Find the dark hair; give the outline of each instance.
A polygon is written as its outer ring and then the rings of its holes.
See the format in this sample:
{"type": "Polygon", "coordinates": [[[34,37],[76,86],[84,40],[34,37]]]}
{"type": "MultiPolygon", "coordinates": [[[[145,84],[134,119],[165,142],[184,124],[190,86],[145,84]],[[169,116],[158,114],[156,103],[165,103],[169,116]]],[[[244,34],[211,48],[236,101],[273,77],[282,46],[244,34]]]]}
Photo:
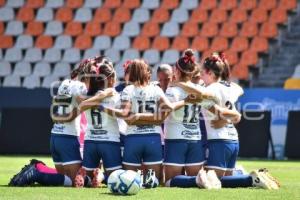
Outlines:
{"type": "Polygon", "coordinates": [[[133,83],[137,82],[141,85],[142,85],[149,81],[149,76],[148,65],[144,60],[138,59],[134,59],[129,65],[129,81],[133,83]]]}
{"type": "Polygon", "coordinates": [[[203,63],[203,67],[205,70],[212,71],[216,77],[216,78],[220,78],[220,76],[222,80],[224,75],[225,78],[224,69],[225,69],[225,65],[224,61],[221,58],[219,53],[217,52],[213,52],[209,57],[205,58],[204,62],[203,63]]]}
{"type": "Polygon", "coordinates": [[[230,70],[230,65],[227,59],[226,60],[226,56],[223,52],[219,52],[219,55],[224,64],[223,69],[223,73],[221,74],[221,78],[222,80],[227,81],[229,82],[230,80],[231,75],[230,70]]]}
{"type": "Polygon", "coordinates": [[[192,77],[192,75],[193,75],[197,65],[196,60],[194,55],[194,51],[192,49],[188,49],[186,50],[185,50],[184,54],[181,58],[180,57],[176,63],[176,68],[180,70],[182,79],[183,78],[192,77]]]}

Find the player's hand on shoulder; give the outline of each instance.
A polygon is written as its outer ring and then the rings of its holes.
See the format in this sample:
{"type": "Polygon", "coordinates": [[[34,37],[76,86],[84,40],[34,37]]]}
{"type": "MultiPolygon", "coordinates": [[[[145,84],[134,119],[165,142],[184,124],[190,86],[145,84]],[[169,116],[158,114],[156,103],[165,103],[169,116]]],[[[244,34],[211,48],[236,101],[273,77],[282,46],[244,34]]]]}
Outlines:
{"type": "Polygon", "coordinates": [[[225,127],[227,124],[228,123],[227,120],[223,119],[218,119],[220,120],[212,120],[211,123],[211,127],[217,129],[219,129],[225,127]]]}

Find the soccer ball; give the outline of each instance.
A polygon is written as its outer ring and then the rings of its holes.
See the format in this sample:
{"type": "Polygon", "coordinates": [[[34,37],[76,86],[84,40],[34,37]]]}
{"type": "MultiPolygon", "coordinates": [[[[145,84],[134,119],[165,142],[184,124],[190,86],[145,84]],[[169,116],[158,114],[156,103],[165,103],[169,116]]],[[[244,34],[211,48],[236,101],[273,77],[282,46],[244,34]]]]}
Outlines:
{"type": "Polygon", "coordinates": [[[140,176],[137,172],[130,170],[117,170],[113,172],[112,172],[108,179],[107,183],[108,187],[112,193],[126,195],[130,195],[137,194],[141,187],[140,184],[141,184],[141,180],[140,176]]]}

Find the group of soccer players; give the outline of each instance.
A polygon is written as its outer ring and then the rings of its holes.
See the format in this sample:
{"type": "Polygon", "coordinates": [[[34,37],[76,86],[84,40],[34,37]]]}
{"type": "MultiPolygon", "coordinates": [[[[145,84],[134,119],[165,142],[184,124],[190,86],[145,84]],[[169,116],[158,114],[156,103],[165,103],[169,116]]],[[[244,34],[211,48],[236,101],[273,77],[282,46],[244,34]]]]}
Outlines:
{"type": "Polygon", "coordinates": [[[239,149],[238,134],[233,124],[240,122],[241,116],[234,105],[243,93],[242,87],[230,81],[230,67],[225,55],[221,53],[215,53],[204,59],[201,64],[196,61],[193,50],[187,49],[172,68],[169,64],[161,64],[157,70],[158,81],[151,82],[152,71],[146,60],[136,59],[124,62],[124,83],[115,87],[117,74],[112,63],[104,55],[82,61],[76,69],[71,73],[71,79],[64,80],[59,87],[57,94],[53,99],[52,112],[52,118],[55,123],[51,132],[50,147],[55,169],[50,168],[40,161],[33,160],[11,179],[9,185],[16,186],[23,186],[30,185],[36,182],[44,185],[84,187],[83,186],[97,187],[106,182],[109,175],[115,170],[120,169],[141,171],[144,177],[143,186],[147,188],[155,187],[160,183],[170,187],[197,187],[209,189],[219,189],[223,187],[259,187],[267,189],[278,189],[280,184],[265,170],[257,170],[247,174],[233,174],[239,149]],[[80,152],[80,146],[78,138],[80,133],[80,117],[85,114],[87,122],[84,139],[83,156],[80,152]],[[103,166],[104,174],[99,170],[103,166]]]}

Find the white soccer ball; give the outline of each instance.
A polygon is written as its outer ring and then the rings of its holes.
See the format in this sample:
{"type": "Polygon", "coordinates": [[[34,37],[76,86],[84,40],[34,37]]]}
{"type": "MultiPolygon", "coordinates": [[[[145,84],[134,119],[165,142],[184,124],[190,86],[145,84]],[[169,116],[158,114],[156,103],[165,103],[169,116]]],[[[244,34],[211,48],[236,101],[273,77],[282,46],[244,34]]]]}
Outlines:
{"type": "Polygon", "coordinates": [[[137,172],[130,170],[116,170],[109,176],[107,184],[111,192],[116,194],[129,195],[137,194],[141,187],[141,180],[140,176],[137,172]]]}

